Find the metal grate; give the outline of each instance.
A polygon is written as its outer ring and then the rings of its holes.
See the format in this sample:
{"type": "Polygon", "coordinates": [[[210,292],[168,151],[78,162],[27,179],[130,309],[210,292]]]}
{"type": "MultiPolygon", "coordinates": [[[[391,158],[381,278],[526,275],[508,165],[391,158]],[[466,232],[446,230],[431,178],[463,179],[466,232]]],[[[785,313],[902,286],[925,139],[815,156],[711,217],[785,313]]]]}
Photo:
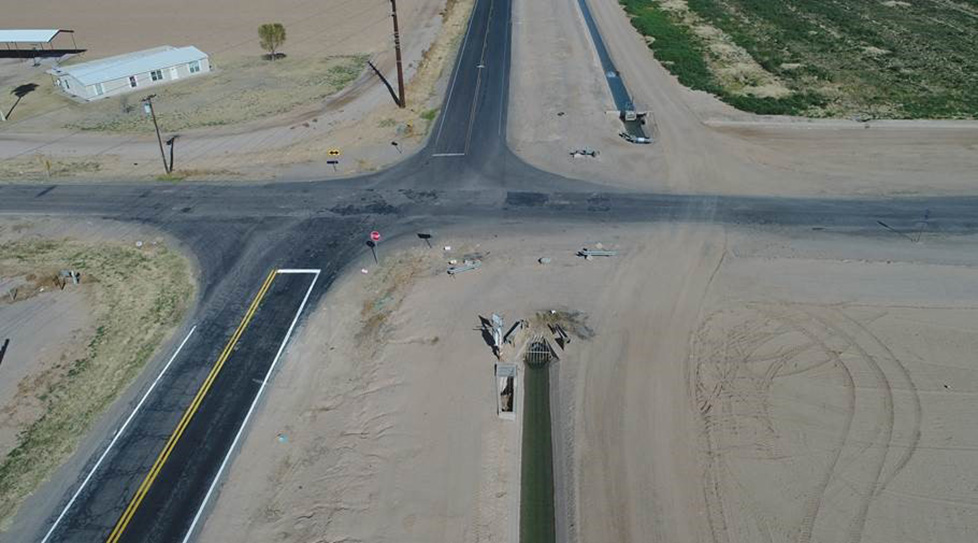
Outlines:
{"type": "Polygon", "coordinates": [[[538,338],[531,341],[529,346],[524,355],[524,362],[529,365],[534,366],[543,366],[558,358],[550,345],[545,339],[538,338]]]}

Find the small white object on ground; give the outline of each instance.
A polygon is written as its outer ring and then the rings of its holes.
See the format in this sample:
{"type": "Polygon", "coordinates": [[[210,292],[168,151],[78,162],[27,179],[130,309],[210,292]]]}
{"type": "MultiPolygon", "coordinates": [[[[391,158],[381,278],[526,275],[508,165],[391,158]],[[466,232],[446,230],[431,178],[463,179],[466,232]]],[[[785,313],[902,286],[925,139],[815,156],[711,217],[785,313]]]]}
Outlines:
{"type": "Polygon", "coordinates": [[[362,274],[368,274],[369,272],[367,268],[362,268],[361,271],[362,274]]]}
{"type": "Polygon", "coordinates": [[[137,241],[136,240],[135,245],[137,248],[141,248],[143,246],[143,242],[141,241],[137,241]]]}
{"type": "Polygon", "coordinates": [[[452,247],[450,246],[444,246],[444,251],[451,251],[452,249],[452,247]]]}

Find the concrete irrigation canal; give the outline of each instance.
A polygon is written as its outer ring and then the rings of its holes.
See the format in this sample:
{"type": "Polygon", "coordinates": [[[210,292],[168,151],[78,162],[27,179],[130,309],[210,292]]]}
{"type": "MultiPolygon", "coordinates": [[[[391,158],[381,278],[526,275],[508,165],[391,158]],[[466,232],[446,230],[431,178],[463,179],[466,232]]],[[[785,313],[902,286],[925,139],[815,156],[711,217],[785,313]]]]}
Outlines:
{"type": "Polygon", "coordinates": [[[520,524],[520,543],[555,543],[555,523],[553,465],[550,400],[550,362],[555,359],[552,351],[545,341],[533,341],[524,358],[524,398],[523,413],[520,524]]]}
{"type": "Polygon", "coordinates": [[[644,128],[644,117],[647,112],[636,112],[636,107],[619,72],[614,63],[594,20],[586,0],[578,0],[580,9],[600,62],[613,99],[625,128],[625,132],[636,138],[649,138],[644,128]]]}

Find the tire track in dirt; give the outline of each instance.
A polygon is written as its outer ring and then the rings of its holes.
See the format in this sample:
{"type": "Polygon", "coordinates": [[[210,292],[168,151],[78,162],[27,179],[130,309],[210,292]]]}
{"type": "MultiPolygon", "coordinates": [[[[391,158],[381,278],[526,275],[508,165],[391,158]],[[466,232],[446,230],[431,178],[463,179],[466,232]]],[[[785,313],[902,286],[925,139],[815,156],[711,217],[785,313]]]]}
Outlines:
{"type": "Polygon", "coordinates": [[[917,387],[914,383],[907,368],[886,344],[866,326],[848,315],[840,311],[840,315],[848,322],[870,337],[886,354],[889,361],[893,364],[897,371],[897,375],[906,387],[911,399],[913,412],[913,418],[910,442],[892,470],[883,480],[876,492],[878,494],[884,490],[908,463],[918,446],[921,438],[922,408],[917,387]]]}
{"type": "MultiPolygon", "coordinates": [[[[709,348],[707,357],[696,360],[691,393],[704,423],[703,439],[706,443],[710,456],[705,475],[704,493],[708,509],[708,519],[714,542],[727,541],[727,516],[724,510],[723,484],[724,476],[738,485],[741,495],[749,495],[748,491],[732,475],[720,451],[723,446],[713,429],[718,424],[736,424],[740,414],[731,411],[737,402],[755,404],[758,398],[766,398],[775,377],[795,375],[816,369],[830,362],[843,371],[847,379],[849,394],[845,426],[834,448],[829,468],[806,505],[804,519],[797,531],[799,541],[810,541],[813,523],[821,503],[821,499],[843,447],[851,424],[855,398],[851,375],[834,350],[815,334],[808,330],[782,308],[778,312],[752,306],[751,310],[767,318],[756,325],[741,325],[726,335],[722,345],[709,348]],[[797,333],[806,338],[806,342],[788,348],[776,347],[771,354],[759,355],[758,351],[788,333],[797,333]],[[812,348],[817,348],[825,355],[813,363],[785,371],[786,366],[812,348]],[[769,364],[759,375],[741,375],[743,369],[761,364],[769,364]],[[753,390],[737,391],[737,379],[753,380],[753,390]],[[718,404],[721,412],[713,412],[718,404]]],[[[768,520],[751,500],[742,500],[740,506],[749,509],[761,537],[769,541],[772,528],[768,520]]],[[[760,415],[752,417],[763,423],[767,433],[773,437],[777,433],[770,420],[766,401],[759,404],[760,415]]],[[[700,330],[700,344],[704,343],[702,337],[718,314],[713,314],[700,330]]],[[[780,526],[778,531],[789,531],[780,526]]]]}
{"type": "MultiPolygon", "coordinates": [[[[859,494],[859,504],[854,517],[850,520],[847,536],[848,543],[858,543],[862,537],[870,506],[878,491],[884,465],[891,446],[895,421],[895,413],[892,386],[886,374],[875,358],[858,342],[854,336],[824,317],[812,311],[807,313],[814,319],[846,341],[866,364],[876,379],[881,396],[883,410],[877,420],[876,444],[880,450],[878,458],[872,464],[870,482],[863,485],[850,481],[849,489],[859,494]]],[[[854,460],[861,458],[864,454],[860,453],[854,460]]],[[[862,452],[873,448],[870,446],[862,452]]]]}
{"type": "MultiPolygon", "coordinates": [[[[714,406],[725,407],[725,403],[720,401],[723,391],[724,384],[732,381],[736,373],[736,366],[732,364],[711,364],[708,368],[701,357],[696,356],[697,345],[706,341],[702,338],[714,318],[718,318],[720,311],[707,318],[694,339],[691,353],[695,358],[694,366],[691,376],[691,397],[694,401],[703,425],[700,435],[704,450],[708,456],[703,475],[704,480],[703,493],[711,539],[714,543],[728,543],[728,526],[723,510],[721,486],[723,465],[723,458],[718,452],[721,447],[711,429],[712,421],[715,417],[714,406]],[[715,382],[710,386],[706,385],[710,377],[715,377],[715,382]],[[716,373],[708,378],[707,373],[716,373]]],[[[716,354],[724,355],[721,360],[725,359],[729,348],[736,350],[746,344],[745,337],[751,332],[749,330],[738,333],[740,341],[724,344],[723,352],[718,353],[716,348],[710,348],[707,360],[713,360],[716,354]]]]}
{"type": "Polygon", "coordinates": [[[733,476],[724,453],[727,439],[751,439],[751,432],[758,433],[753,445],[763,447],[767,435],[776,437],[777,432],[766,406],[774,378],[797,376],[829,364],[842,375],[846,395],[842,426],[837,438],[827,447],[828,461],[814,489],[805,493],[802,519],[795,528],[773,525],[752,499],[739,499],[735,503],[752,517],[752,525],[759,531],[753,536],[762,539],[775,532],[793,533],[792,541],[810,543],[826,496],[850,491],[857,503],[840,525],[847,526],[845,540],[854,543],[861,540],[871,504],[908,463],[920,440],[921,409],[918,394],[907,369],[883,340],[862,323],[848,315],[840,308],[807,308],[801,305],[748,305],[748,310],[764,318],[737,318],[741,324],[731,327],[722,324],[723,311],[718,311],[705,320],[693,342],[693,364],[689,373],[691,398],[702,421],[701,436],[707,457],[704,468],[704,494],[711,537],[715,543],[727,542],[738,523],[726,511],[732,483],[737,489],[736,494],[750,496],[749,490],[733,476]],[[912,417],[897,419],[894,386],[909,393],[912,417]],[[858,414],[875,428],[860,440],[852,440],[853,422],[858,414]],[[898,426],[909,429],[910,445],[893,445],[894,433],[898,426]],[[814,352],[824,355],[801,365],[791,364],[814,352]],[[842,476],[853,469],[859,477],[842,476]],[[783,337],[793,333],[805,341],[783,337]],[[867,378],[873,381],[860,385],[858,380],[867,378]],[[892,448],[903,449],[897,458],[892,448]],[[708,336],[719,333],[723,339],[708,336]],[[857,399],[868,393],[866,400],[857,399]]]}
{"type": "Polygon", "coordinates": [[[749,326],[744,326],[732,332],[720,349],[711,347],[708,360],[720,360],[708,365],[698,361],[695,372],[696,378],[697,401],[704,424],[704,436],[710,456],[705,474],[704,497],[708,512],[708,519],[713,540],[718,543],[729,542],[727,516],[724,510],[722,482],[729,471],[723,456],[719,452],[722,448],[719,438],[713,431],[713,427],[723,421],[736,421],[737,415],[732,412],[733,401],[722,401],[723,394],[736,394],[735,386],[740,367],[737,363],[749,360],[773,335],[762,330],[766,323],[749,326]],[[715,381],[711,387],[703,386],[710,380],[715,381]],[[720,413],[714,412],[714,406],[720,406],[720,413]]]}
{"type": "MultiPolygon", "coordinates": [[[[847,394],[847,411],[844,423],[837,442],[833,444],[830,462],[815,492],[806,500],[805,511],[802,522],[798,529],[797,541],[801,543],[809,543],[812,538],[815,521],[819,513],[826,490],[834,474],[837,465],[850,434],[856,406],[856,396],[854,380],[851,372],[842,359],[838,352],[830,348],[826,342],[819,338],[812,332],[791,319],[780,316],[780,320],[818,345],[828,356],[827,360],[843,372],[847,394]]],[[[817,368],[820,364],[796,371],[796,375],[817,368]]],[[[771,378],[778,376],[776,371],[771,378]]]]}

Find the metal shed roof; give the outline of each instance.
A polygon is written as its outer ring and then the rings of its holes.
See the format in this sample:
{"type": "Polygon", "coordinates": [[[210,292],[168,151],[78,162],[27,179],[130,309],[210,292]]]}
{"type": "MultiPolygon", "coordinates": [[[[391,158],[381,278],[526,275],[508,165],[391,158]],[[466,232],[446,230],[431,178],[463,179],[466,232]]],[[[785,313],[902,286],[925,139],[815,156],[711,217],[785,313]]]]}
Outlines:
{"type": "Polygon", "coordinates": [[[62,30],[58,29],[8,29],[6,30],[0,30],[0,43],[46,43],[51,41],[62,30]]]}
{"type": "Polygon", "coordinates": [[[84,85],[91,85],[123,78],[133,75],[171,67],[197,60],[206,59],[207,55],[195,47],[191,46],[176,48],[166,46],[75,65],[63,66],[51,71],[57,75],[64,74],[72,76],[84,85]]]}

